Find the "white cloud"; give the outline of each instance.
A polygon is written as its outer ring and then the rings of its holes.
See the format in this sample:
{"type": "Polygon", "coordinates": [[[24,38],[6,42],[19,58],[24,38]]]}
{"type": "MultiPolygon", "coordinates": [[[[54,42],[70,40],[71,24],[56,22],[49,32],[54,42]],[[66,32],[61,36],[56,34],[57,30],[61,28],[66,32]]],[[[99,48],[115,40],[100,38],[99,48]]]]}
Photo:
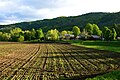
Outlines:
{"type": "Polygon", "coordinates": [[[120,4],[119,6],[120,0],[0,0],[0,24],[9,24],[15,22],[28,21],[41,19],[48,18],[52,18],[62,16],[74,16],[83,14],[91,12],[116,12],[120,11],[120,4]]]}

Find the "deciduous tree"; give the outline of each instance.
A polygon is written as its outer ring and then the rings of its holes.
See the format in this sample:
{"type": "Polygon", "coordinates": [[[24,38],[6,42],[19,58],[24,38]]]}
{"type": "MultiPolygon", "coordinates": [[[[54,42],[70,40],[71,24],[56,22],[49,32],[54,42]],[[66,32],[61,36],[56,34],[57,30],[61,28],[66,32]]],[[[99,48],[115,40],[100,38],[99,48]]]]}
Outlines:
{"type": "Polygon", "coordinates": [[[85,30],[89,33],[87,34],[91,35],[93,34],[93,25],[89,23],[85,26],[85,30]]]}
{"type": "Polygon", "coordinates": [[[20,36],[17,41],[19,42],[23,42],[24,40],[24,36],[20,35],[20,36]]]}
{"type": "Polygon", "coordinates": [[[65,30],[61,32],[62,39],[63,38],[65,38],[65,34],[67,34],[67,31],[65,30]]]}
{"type": "Polygon", "coordinates": [[[107,41],[112,39],[112,32],[109,28],[105,27],[104,28],[103,34],[105,39],[106,41],[107,39],[107,41]]]}
{"type": "Polygon", "coordinates": [[[27,29],[24,33],[25,42],[26,41],[30,41],[31,39],[31,32],[28,30],[27,29]]]}
{"type": "Polygon", "coordinates": [[[117,34],[115,29],[113,27],[112,29],[112,39],[115,40],[116,40],[116,38],[117,34]]]}
{"type": "Polygon", "coordinates": [[[80,33],[80,28],[78,26],[74,26],[72,32],[73,30],[74,37],[76,38],[81,32],[80,33]]]}
{"type": "Polygon", "coordinates": [[[101,34],[102,32],[96,24],[93,24],[93,35],[96,35],[101,36],[101,34]]]}
{"type": "Polygon", "coordinates": [[[37,39],[41,39],[44,38],[44,34],[41,28],[37,30],[36,31],[36,37],[37,39]]]}
{"type": "Polygon", "coordinates": [[[46,35],[47,39],[50,40],[54,40],[52,41],[59,40],[59,31],[56,29],[52,30],[49,30],[46,35]]]}
{"type": "Polygon", "coordinates": [[[36,37],[36,35],[35,37],[36,33],[35,29],[32,29],[31,32],[31,38],[33,41],[36,37]]]}

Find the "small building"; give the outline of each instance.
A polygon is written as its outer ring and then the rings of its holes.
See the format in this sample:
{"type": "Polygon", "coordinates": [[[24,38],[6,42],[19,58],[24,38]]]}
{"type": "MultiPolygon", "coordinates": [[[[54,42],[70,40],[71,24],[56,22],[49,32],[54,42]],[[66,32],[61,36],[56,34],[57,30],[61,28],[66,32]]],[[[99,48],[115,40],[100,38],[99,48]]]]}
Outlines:
{"type": "Polygon", "coordinates": [[[70,39],[74,39],[74,35],[70,34],[65,34],[65,37],[68,41],[70,39]]]}
{"type": "Polygon", "coordinates": [[[101,38],[101,37],[96,35],[92,35],[87,39],[92,40],[100,40],[101,38]]]}
{"type": "Polygon", "coordinates": [[[117,40],[120,40],[120,37],[117,37],[117,40]]]}

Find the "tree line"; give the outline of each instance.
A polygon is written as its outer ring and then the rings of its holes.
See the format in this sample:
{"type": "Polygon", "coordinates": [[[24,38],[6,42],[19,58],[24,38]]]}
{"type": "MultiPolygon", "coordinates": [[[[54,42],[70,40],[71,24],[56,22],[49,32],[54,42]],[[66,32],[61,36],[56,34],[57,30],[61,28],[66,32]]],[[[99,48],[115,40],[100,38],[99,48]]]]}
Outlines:
{"type": "Polygon", "coordinates": [[[75,39],[78,37],[76,36],[83,35],[80,37],[85,39],[91,36],[91,35],[95,35],[100,36],[100,37],[105,39],[106,40],[116,40],[117,33],[116,32],[115,28],[109,29],[108,27],[104,27],[101,31],[99,28],[96,24],[93,24],[90,23],[86,24],[86,25],[83,30],[79,30],[81,29],[77,26],[73,26],[72,30],[70,31],[65,30],[61,31],[61,32],[56,29],[54,29],[48,30],[45,34],[41,28],[40,28],[36,30],[34,29],[30,30],[26,30],[24,31],[20,28],[16,28],[12,29],[8,32],[0,32],[0,41],[8,41],[21,42],[25,41],[38,40],[38,41],[49,40],[53,41],[63,39],[68,39],[68,36],[70,39],[70,35],[74,35],[74,39],[75,39]]]}
{"type": "Polygon", "coordinates": [[[38,30],[33,29],[30,31],[31,30],[26,30],[24,31],[20,28],[15,28],[13,29],[6,33],[7,32],[0,32],[0,41],[9,41],[20,42],[33,40],[37,39],[41,39],[44,38],[44,32],[43,34],[42,29],[38,29],[38,30]]]}

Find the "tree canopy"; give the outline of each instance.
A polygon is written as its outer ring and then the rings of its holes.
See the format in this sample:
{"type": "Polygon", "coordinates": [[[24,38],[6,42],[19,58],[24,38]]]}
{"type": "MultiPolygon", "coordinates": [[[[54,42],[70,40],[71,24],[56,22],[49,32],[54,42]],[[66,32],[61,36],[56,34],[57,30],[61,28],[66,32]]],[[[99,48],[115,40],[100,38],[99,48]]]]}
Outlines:
{"type": "Polygon", "coordinates": [[[56,29],[51,29],[46,32],[42,32],[44,31],[40,28],[36,30],[34,28],[31,30],[25,30],[25,31],[20,28],[14,28],[12,29],[8,32],[0,32],[0,41],[16,41],[20,42],[27,41],[36,40],[40,41],[47,40],[55,41],[61,39],[77,39],[75,38],[79,39],[78,38],[84,39],[88,39],[93,36],[96,35],[94,36],[99,36],[99,38],[105,38],[105,40],[116,40],[118,33],[117,35],[116,28],[114,28],[104,27],[101,31],[99,28],[97,25],[98,24],[93,24],[90,23],[86,24],[86,25],[83,30],[80,31],[80,28],[77,26],[72,26],[74,27],[70,30],[64,30],[60,32],[56,29]]]}
{"type": "Polygon", "coordinates": [[[80,28],[78,26],[74,26],[72,30],[75,37],[76,38],[81,32],[80,33],[80,28]]]}
{"type": "Polygon", "coordinates": [[[47,40],[51,40],[56,41],[54,40],[59,40],[59,31],[56,29],[52,30],[49,30],[46,35],[47,40]]]}

